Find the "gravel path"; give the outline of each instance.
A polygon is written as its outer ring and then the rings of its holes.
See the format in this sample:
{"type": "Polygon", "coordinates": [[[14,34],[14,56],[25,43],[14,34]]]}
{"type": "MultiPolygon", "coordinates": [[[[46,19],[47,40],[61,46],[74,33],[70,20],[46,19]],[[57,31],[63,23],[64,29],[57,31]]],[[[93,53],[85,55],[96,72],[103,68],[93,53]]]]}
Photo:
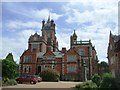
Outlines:
{"type": "Polygon", "coordinates": [[[10,86],[4,87],[2,88],[71,88],[75,87],[75,85],[80,83],[82,82],[71,82],[65,81],[67,82],[61,81],[57,82],[41,82],[33,85],[29,84],[19,84],[14,86],[10,86]]]}

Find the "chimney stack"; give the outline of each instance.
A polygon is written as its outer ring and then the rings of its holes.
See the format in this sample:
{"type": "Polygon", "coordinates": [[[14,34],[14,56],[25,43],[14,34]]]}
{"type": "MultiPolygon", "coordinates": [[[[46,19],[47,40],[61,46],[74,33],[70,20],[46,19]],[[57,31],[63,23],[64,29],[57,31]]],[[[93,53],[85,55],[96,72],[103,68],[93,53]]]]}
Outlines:
{"type": "Polygon", "coordinates": [[[64,48],[66,47],[62,48],[62,53],[66,53],[66,48],[64,48]]]}

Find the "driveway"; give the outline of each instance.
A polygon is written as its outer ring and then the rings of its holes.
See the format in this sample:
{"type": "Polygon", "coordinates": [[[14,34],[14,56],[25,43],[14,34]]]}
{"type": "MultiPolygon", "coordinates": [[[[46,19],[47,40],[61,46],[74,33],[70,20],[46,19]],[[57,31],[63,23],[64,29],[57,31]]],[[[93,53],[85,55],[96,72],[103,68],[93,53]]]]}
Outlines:
{"type": "MultiPolygon", "coordinates": [[[[34,85],[28,84],[20,84],[13,86],[8,86],[3,88],[44,88],[44,89],[47,88],[71,88],[75,87],[76,84],[79,84],[83,82],[74,82],[64,81],[61,81],[57,82],[41,82],[34,85]]],[[[3,89],[3,90],[4,90],[5,89],[3,89]]]]}

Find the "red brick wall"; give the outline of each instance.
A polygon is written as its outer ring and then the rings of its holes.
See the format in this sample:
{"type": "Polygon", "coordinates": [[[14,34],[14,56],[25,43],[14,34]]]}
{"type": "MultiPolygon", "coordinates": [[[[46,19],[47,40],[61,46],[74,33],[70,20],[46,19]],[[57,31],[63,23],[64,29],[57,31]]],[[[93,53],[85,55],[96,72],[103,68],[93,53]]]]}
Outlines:
{"type": "Polygon", "coordinates": [[[56,70],[60,73],[62,73],[62,62],[61,64],[62,58],[57,58],[55,61],[59,64],[56,64],[55,70],[56,70]]]}
{"type": "Polygon", "coordinates": [[[68,73],[67,69],[67,65],[69,65],[69,64],[72,65],[76,65],[76,73],[71,73],[71,76],[73,74],[77,74],[75,75],[80,74],[79,78],[80,76],[80,79],[83,79],[82,75],[83,77],[84,74],[83,73],[81,64],[80,65],[79,67],[78,64],[80,62],[81,63],[81,60],[80,56],[76,53],[77,51],[76,52],[77,48],[72,49],[74,48],[72,48],[69,50],[68,51],[64,56],[64,74],[67,75],[68,73]],[[68,63],[67,60],[67,55],[76,55],[76,63],[72,62],[74,63],[70,62],[68,63]],[[78,61],[78,60],[79,60],[79,61],[78,61]]]}
{"type": "Polygon", "coordinates": [[[21,68],[22,69],[21,74],[25,74],[23,72],[23,65],[31,65],[32,67],[32,72],[28,73],[29,74],[35,74],[36,72],[36,60],[37,62],[36,53],[35,52],[31,52],[31,50],[26,50],[22,55],[20,58],[21,68]],[[32,56],[32,63],[24,63],[24,56],[32,56]]]}
{"type": "Polygon", "coordinates": [[[99,73],[98,72],[98,63],[96,55],[96,51],[94,50],[92,50],[92,75],[99,73]]]}

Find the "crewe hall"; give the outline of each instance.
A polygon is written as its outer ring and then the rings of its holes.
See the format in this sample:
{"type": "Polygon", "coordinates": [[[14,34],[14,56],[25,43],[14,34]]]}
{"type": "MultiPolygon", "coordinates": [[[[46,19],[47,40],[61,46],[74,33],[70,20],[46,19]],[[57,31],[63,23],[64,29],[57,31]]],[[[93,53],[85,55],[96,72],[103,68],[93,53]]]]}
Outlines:
{"type": "Polygon", "coordinates": [[[54,20],[50,19],[50,16],[49,16],[47,21],[42,20],[42,30],[41,28],[42,35],[38,34],[40,33],[35,33],[29,37],[28,42],[28,49],[24,51],[22,55],[20,57],[20,74],[23,75],[25,74],[34,75],[38,74],[44,70],[49,68],[58,71],[60,75],[60,80],[71,80],[69,81],[76,80],[83,81],[91,79],[91,78],[94,74],[98,73],[98,60],[96,51],[94,46],[92,45],[91,40],[85,41],[78,41],[77,38],[78,37],[75,31],[75,29],[73,33],[70,37],[70,48],[67,50],[64,46],[61,51],[60,49],[59,51],[58,44],[59,44],[57,40],[54,20]]]}

